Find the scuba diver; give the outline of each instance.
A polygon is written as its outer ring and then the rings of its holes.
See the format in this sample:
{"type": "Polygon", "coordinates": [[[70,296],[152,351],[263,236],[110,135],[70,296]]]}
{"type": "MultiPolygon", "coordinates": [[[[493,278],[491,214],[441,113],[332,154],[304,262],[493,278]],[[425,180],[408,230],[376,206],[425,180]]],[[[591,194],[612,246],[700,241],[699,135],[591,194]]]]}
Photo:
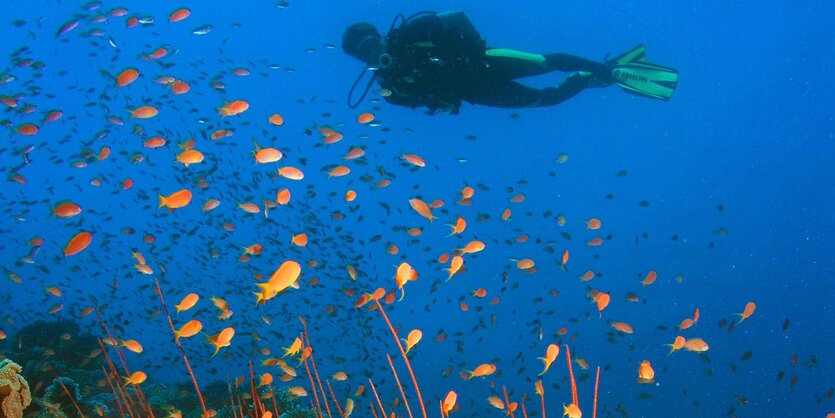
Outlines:
{"type": "Polygon", "coordinates": [[[457,115],[463,100],[472,104],[511,108],[552,106],[571,98],[587,87],[604,87],[615,83],[627,92],[662,100],[669,99],[677,84],[678,72],[674,69],[646,62],[644,45],[639,45],[623,54],[602,63],[563,53],[537,54],[502,48],[489,47],[463,12],[419,12],[407,18],[400,14],[396,16],[387,35],[383,36],[370,23],[354,23],[343,33],[342,48],[348,54],[364,62],[366,66],[353,84],[348,97],[349,107],[354,108],[360,104],[375,80],[380,86],[378,92],[389,103],[413,108],[426,106],[430,115],[442,110],[457,115]],[[557,71],[574,72],[558,86],[538,89],[521,84],[515,79],[557,71]],[[366,71],[374,73],[358,101],[352,103],[353,93],[366,71]]]}

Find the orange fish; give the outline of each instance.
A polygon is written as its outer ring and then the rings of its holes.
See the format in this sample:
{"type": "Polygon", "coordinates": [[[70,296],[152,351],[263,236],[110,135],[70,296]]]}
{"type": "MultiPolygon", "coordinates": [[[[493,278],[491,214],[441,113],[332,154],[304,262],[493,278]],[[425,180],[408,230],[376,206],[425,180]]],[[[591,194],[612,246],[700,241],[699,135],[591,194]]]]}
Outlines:
{"type": "Polygon", "coordinates": [[[277,172],[279,176],[292,180],[303,180],[304,176],[303,172],[299,169],[295,167],[289,166],[286,166],[278,168],[277,172]]]}
{"type": "Polygon", "coordinates": [[[140,119],[145,119],[155,117],[158,113],[158,109],[151,105],[144,105],[136,108],[130,111],[132,117],[140,119]]]}
{"type": "Polygon", "coordinates": [[[638,382],[646,384],[654,382],[654,371],[649,360],[643,360],[640,364],[638,370],[638,382]]]}
{"type": "Polygon", "coordinates": [[[359,147],[351,147],[349,150],[343,157],[344,160],[351,160],[355,159],[360,158],[365,155],[365,151],[363,148],[359,147]]]}
{"type": "Polygon", "coordinates": [[[481,241],[477,240],[473,240],[468,242],[465,246],[459,249],[461,254],[469,254],[476,253],[481,251],[485,248],[485,244],[481,241]]]}
{"type": "Polygon", "coordinates": [[[357,196],[357,193],[352,189],[350,189],[345,192],[344,197],[345,202],[351,202],[355,200],[357,196]]]}
{"type": "Polygon", "coordinates": [[[336,165],[328,171],[327,172],[328,177],[341,177],[346,175],[350,173],[350,171],[351,171],[349,167],[344,165],[336,165]]]}
{"type": "Polygon", "coordinates": [[[282,358],[290,355],[294,355],[298,354],[301,350],[302,346],[302,340],[297,336],[293,341],[289,347],[283,347],[284,353],[282,358]]]}
{"type": "Polygon", "coordinates": [[[238,208],[242,209],[245,212],[253,214],[256,214],[260,212],[260,209],[257,204],[250,202],[243,202],[238,204],[238,208]]]}
{"type": "Polygon", "coordinates": [[[202,324],[199,320],[193,319],[186,323],[174,332],[176,342],[181,338],[187,338],[195,335],[202,330],[202,324]]]}
{"type": "Polygon", "coordinates": [[[538,375],[540,376],[546,373],[553,362],[557,357],[559,353],[559,346],[555,344],[549,344],[546,350],[545,357],[537,357],[538,359],[543,361],[544,365],[544,369],[538,375]]]}
{"type": "Polygon", "coordinates": [[[568,418],[582,418],[582,413],[579,407],[575,403],[571,403],[568,405],[563,404],[563,416],[568,416],[568,418]]]}
{"type": "Polygon", "coordinates": [[[688,351],[703,352],[708,350],[709,348],[708,344],[704,340],[700,338],[693,338],[686,340],[683,347],[688,351]]]}
{"type": "Polygon", "coordinates": [[[244,254],[249,255],[257,255],[261,254],[263,248],[261,244],[257,243],[252,244],[243,248],[244,254]]]}
{"type": "Polygon", "coordinates": [[[254,157],[257,163],[263,164],[276,162],[282,159],[283,155],[281,151],[275,148],[270,147],[266,148],[259,148],[256,142],[256,148],[253,152],[254,157]]]}
{"type": "Polygon", "coordinates": [[[670,346],[671,350],[668,354],[668,355],[684,347],[686,341],[684,337],[682,336],[677,336],[672,344],[665,344],[665,346],[670,346]]]}
{"type": "Polygon", "coordinates": [[[437,218],[431,214],[431,210],[427,204],[422,200],[418,198],[409,199],[409,203],[413,210],[414,210],[420,215],[428,220],[431,224],[433,219],[437,218]]]}
{"type": "Polygon", "coordinates": [[[211,211],[219,206],[220,202],[218,199],[214,198],[208,198],[203,204],[201,208],[202,211],[205,212],[211,211]]]}
{"type": "Polygon", "coordinates": [[[183,207],[189,204],[192,197],[192,193],[187,189],[182,189],[172,193],[167,196],[164,196],[158,193],[158,208],[166,207],[170,210],[183,207]]]}
{"type": "Polygon", "coordinates": [[[255,283],[262,291],[256,294],[257,298],[256,303],[265,301],[270,299],[297,281],[301,271],[300,266],[298,262],[291,260],[287,260],[280,265],[272,274],[267,283],[255,283]]]}
{"type": "Polygon", "coordinates": [[[529,258],[525,258],[520,260],[516,262],[516,267],[522,270],[528,270],[532,269],[535,265],[535,261],[529,258]]]}
{"type": "Polygon", "coordinates": [[[408,334],[406,339],[402,339],[406,346],[404,352],[407,353],[422,339],[422,331],[418,329],[412,329],[408,334]]]}
{"type": "Polygon", "coordinates": [[[474,369],[470,371],[465,370],[466,375],[465,379],[468,380],[472,379],[474,377],[483,377],[488,376],[492,374],[496,371],[496,365],[489,363],[485,363],[479,365],[474,369]]]}
{"type": "Polygon", "coordinates": [[[694,325],[694,321],[690,318],[684,318],[679,325],[679,330],[685,330],[690,328],[694,325]]]}
{"type": "Polygon", "coordinates": [[[594,247],[602,245],[603,241],[602,238],[598,237],[594,237],[586,242],[586,245],[592,247],[594,247]]]}
{"type": "Polygon", "coordinates": [[[592,217],[586,221],[586,225],[587,229],[592,230],[596,230],[600,228],[601,226],[601,222],[598,218],[592,217]]]}
{"type": "Polygon", "coordinates": [[[298,234],[292,235],[291,239],[291,243],[299,247],[304,247],[307,245],[308,241],[308,237],[306,233],[303,232],[298,234]]]}
{"type": "Polygon", "coordinates": [[[120,72],[116,77],[116,83],[118,87],[123,87],[131,83],[137,79],[140,73],[134,68],[128,68],[120,72]]]}
{"type": "Polygon", "coordinates": [[[450,390],[445,397],[442,403],[441,402],[441,407],[442,413],[448,416],[455,406],[457,401],[457,394],[454,390],[450,390]]]}
{"type": "Polygon", "coordinates": [[[300,386],[292,386],[287,389],[288,391],[291,395],[291,397],[298,397],[307,396],[307,392],[304,387],[300,386]]]}
{"type": "Polygon", "coordinates": [[[602,318],[602,312],[608,305],[610,301],[610,295],[606,293],[602,292],[596,292],[594,296],[593,301],[595,303],[600,316],[602,318]]]}
{"type": "Polygon", "coordinates": [[[190,86],[187,82],[180,80],[175,80],[168,84],[173,94],[179,95],[180,94],[184,94],[190,91],[190,86]]]}
{"type": "Polygon", "coordinates": [[[219,114],[223,117],[237,115],[242,113],[246,111],[249,107],[249,103],[244,100],[235,100],[226,103],[222,106],[217,109],[219,114]]]}
{"type": "Polygon", "coordinates": [[[654,270],[650,270],[640,282],[643,286],[647,286],[652,284],[656,281],[657,275],[656,271],[654,270]]]}
{"type": "Polygon", "coordinates": [[[278,126],[282,126],[284,123],[284,118],[280,115],[276,113],[268,117],[268,122],[273,125],[278,126]]]}
{"type": "Polygon", "coordinates": [[[610,325],[612,328],[623,333],[627,334],[631,334],[633,333],[633,329],[631,325],[625,322],[612,322],[610,325]]]}
{"type": "Polygon", "coordinates": [[[460,270],[463,265],[463,258],[459,255],[454,255],[450,261],[450,266],[447,270],[448,274],[448,280],[450,280],[454,274],[455,274],[460,270]]]}
{"type": "Polygon", "coordinates": [[[82,210],[80,206],[68,200],[64,200],[55,204],[52,209],[53,214],[59,217],[64,218],[75,216],[81,213],[82,210]]]}
{"type": "Polygon", "coordinates": [[[139,371],[134,371],[131,375],[123,378],[125,382],[125,386],[132,385],[138,385],[142,383],[146,380],[147,376],[145,372],[139,371]]]}
{"type": "Polygon", "coordinates": [[[401,296],[399,300],[402,300],[405,295],[405,290],[404,285],[410,280],[414,280],[417,276],[417,272],[407,262],[403,262],[397,266],[395,277],[395,283],[398,289],[401,290],[401,296]]]}
{"type": "Polygon", "coordinates": [[[577,277],[582,281],[588,281],[593,279],[595,275],[593,271],[591,270],[587,270],[586,272],[579,276],[577,277]]]}
{"type": "Polygon", "coordinates": [[[451,228],[452,229],[449,235],[448,236],[459,234],[465,230],[466,228],[466,221],[461,215],[457,216],[454,224],[448,224],[451,228]]]}
{"type": "Polygon", "coordinates": [[[152,136],[144,141],[143,144],[146,148],[158,148],[163,146],[166,144],[166,140],[163,137],[159,136],[152,136]]]}
{"type": "Polygon", "coordinates": [[[169,16],[169,23],[173,23],[181,21],[189,17],[191,12],[188,8],[181,8],[172,12],[169,16]]]}
{"type": "Polygon", "coordinates": [[[176,313],[190,309],[195,306],[199,299],[199,295],[192,292],[183,297],[179,303],[175,305],[176,313]]]}
{"type": "Polygon", "coordinates": [[[195,149],[186,149],[176,156],[176,161],[183,164],[187,167],[192,164],[196,164],[200,163],[204,161],[204,155],[199,151],[195,149]]]}
{"type": "Polygon", "coordinates": [[[141,353],[143,352],[143,348],[141,344],[137,341],[133,339],[128,339],[130,340],[125,340],[121,341],[120,346],[126,348],[126,349],[135,353],[141,353]]]}
{"type": "Polygon", "coordinates": [[[227,347],[231,345],[231,341],[234,336],[235,332],[234,327],[227,327],[222,330],[216,334],[208,336],[207,338],[211,345],[215,346],[215,350],[212,356],[215,356],[222,347],[227,347]]]}
{"type": "Polygon", "coordinates": [[[564,271],[568,270],[567,269],[567,263],[569,259],[569,253],[567,249],[564,249],[561,256],[560,268],[564,271]]]}
{"type": "Polygon", "coordinates": [[[80,231],[71,238],[65,246],[63,250],[65,257],[71,256],[77,254],[82,251],[88,247],[92,240],[92,234],[87,231],[80,231]]]}
{"type": "Polygon", "coordinates": [[[747,302],[742,313],[737,313],[738,316],[740,316],[740,320],[738,321],[737,325],[741,324],[742,322],[753,314],[756,308],[756,304],[752,301],[751,302],[747,302]]]}
{"type": "Polygon", "coordinates": [[[275,200],[277,204],[281,205],[285,205],[290,201],[291,195],[290,191],[286,188],[281,188],[276,194],[276,198],[275,200]]]}
{"type": "Polygon", "coordinates": [[[356,117],[357,122],[361,124],[365,124],[369,123],[374,120],[374,116],[373,113],[369,112],[365,112],[360,114],[356,117]]]}
{"type": "Polygon", "coordinates": [[[407,162],[408,163],[413,165],[417,167],[425,167],[425,162],[423,158],[416,154],[409,154],[403,153],[405,154],[401,154],[401,158],[407,162]]]}

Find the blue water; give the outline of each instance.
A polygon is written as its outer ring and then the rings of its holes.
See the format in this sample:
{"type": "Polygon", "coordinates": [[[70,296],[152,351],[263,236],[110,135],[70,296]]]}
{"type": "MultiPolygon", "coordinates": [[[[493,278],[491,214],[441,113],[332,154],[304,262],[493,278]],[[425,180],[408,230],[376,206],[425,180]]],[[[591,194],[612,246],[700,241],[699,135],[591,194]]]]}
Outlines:
{"type": "MultiPolygon", "coordinates": [[[[2,23],[1,71],[15,79],[0,85],[0,95],[18,96],[18,108],[0,107],[7,134],[0,143],[0,164],[6,179],[23,160],[18,150],[31,144],[30,163],[17,171],[27,182],[3,181],[0,266],[22,278],[22,283],[0,278],[0,312],[8,350],[15,331],[35,320],[73,319],[87,332],[102,335],[94,315],[80,316],[94,295],[117,338],[140,340],[143,354],[126,353],[132,368],[148,372],[147,384],[179,382],[187,378],[151,285],[158,276],[170,306],[190,291],[201,294],[199,305],[174,320],[200,319],[209,334],[234,325],[237,336],[217,357],[201,335],[182,340],[200,382],[243,374],[250,359],[259,365],[263,346],[275,355],[302,331],[298,316],[307,318],[316,363],[322,377],[343,369],[350,378],[333,386],[341,402],[371,376],[386,403],[399,396],[384,357],[391,353],[404,385],[409,379],[380,313],[352,307],[359,293],[394,288],[395,265],[408,260],[420,275],[386,311],[403,338],[410,329],[421,328],[424,339],[409,353],[429,414],[437,417],[437,401],[455,389],[460,407],[452,416],[502,415],[484,400],[507,387],[512,401],[523,400],[530,416],[541,416],[533,388],[547,344],[563,342],[592,366],[586,372],[574,366],[584,416],[590,416],[595,366],[602,366],[598,416],[659,416],[822,417],[833,410],[833,334],[835,173],[834,89],[829,72],[835,63],[830,31],[835,7],[819,2],[788,4],[781,2],[650,5],[632,2],[578,3],[392,2],[291,2],[285,9],[268,2],[194,2],[189,19],[171,24],[166,20],[174,5],[128,1],[88,10],[73,2],[5,2],[2,23]],[[615,87],[588,90],[557,107],[513,110],[464,105],[460,115],[426,115],[421,111],[389,105],[373,94],[355,111],[345,105],[347,91],[362,66],[339,48],[343,28],[356,21],[369,21],[384,31],[398,12],[463,9],[490,45],[540,52],[566,52],[597,59],[645,42],[649,60],[680,69],[681,82],[668,103],[628,95],[615,87]],[[260,306],[254,305],[255,273],[267,276],[288,258],[302,263],[301,283],[260,306]],[[711,349],[702,355],[682,350],[666,356],[679,322],[699,307],[700,322],[679,335],[705,338],[711,349]],[[474,239],[483,240],[486,250],[465,257],[465,269],[450,280],[435,258],[474,239]],[[264,202],[285,186],[292,191],[291,205],[270,210],[269,218],[237,209],[237,202],[264,202]],[[367,153],[347,177],[328,179],[322,168],[338,163],[351,145],[364,145],[367,153]],[[188,169],[174,161],[179,142],[192,137],[207,160],[188,169]],[[190,205],[171,212],[157,208],[157,196],[184,188],[195,193],[190,205]],[[445,202],[432,225],[408,207],[412,197],[445,202]],[[62,247],[81,229],[93,232],[93,243],[78,255],[63,257],[62,247]],[[285,152],[278,164],[255,165],[252,140],[285,152]],[[67,198],[84,208],[78,217],[60,219],[49,214],[51,206],[67,198]],[[167,74],[191,83],[191,92],[176,96],[154,79],[167,74]],[[586,295],[589,287],[610,293],[613,299],[600,318],[586,295]],[[494,362],[498,373],[483,379],[461,380],[459,371],[494,362]],[[236,98],[250,102],[244,114],[221,118],[214,109],[236,98]],[[109,158],[75,169],[85,147],[96,153],[103,145],[113,149],[109,158]],[[735,320],[747,301],[756,301],[756,313],[731,331],[717,322],[735,320]],[[643,358],[653,362],[656,384],[639,385],[636,370],[643,358]],[[209,296],[225,297],[235,314],[227,321],[218,320],[209,296]],[[112,78],[126,67],[136,67],[142,76],[127,87],[116,87],[112,78]],[[269,177],[281,165],[299,166],[306,176],[300,181],[269,177]],[[152,119],[130,119],[129,108],[154,103],[161,111],[152,119]],[[344,134],[342,142],[323,146],[317,125],[328,125],[344,134]],[[142,275],[133,268],[132,249],[142,252],[157,275],[142,275]],[[243,246],[261,242],[264,252],[246,263],[237,261],[243,246]],[[120,5],[130,14],[94,24],[88,19],[120,5]],[[636,332],[612,337],[607,320],[628,321],[636,332]],[[413,152],[427,160],[425,168],[409,169],[399,158],[413,152]],[[464,185],[475,186],[472,206],[455,204],[464,185]],[[526,275],[510,259],[535,259],[537,272],[526,275]],[[13,128],[28,121],[41,126],[36,136],[22,136],[13,128]],[[469,224],[460,236],[446,237],[457,214],[469,224]],[[145,149],[141,141],[155,134],[167,138],[165,147],[145,149]],[[138,56],[167,45],[170,55],[148,62],[138,56]],[[306,248],[291,246],[290,235],[305,231],[311,239],[306,248]],[[129,16],[153,16],[155,23],[125,28],[129,16]],[[235,130],[233,136],[212,142],[207,135],[219,127],[235,130]],[[356,114],[373,111],[379,126],[357,124],[356,114]],[[638,281],[649,269],[658,271],[658,281],[644,289],[638,281]],[[218,208],[206,214],[199,207],[209,196],[222,200],[218,208]],[[76,29],[56,37],[58,28],[71,19],[81,20],[76,29]],[[589,268],[602,275],[584,284],[575,278],[589,268]],[[563,248],[571,252],[567,273],[557,267],[563,248]],[[30,237],[45,239],[29,263],[30,237]],[[59,121],[41,122],[48,109],[62,110],[59,121]],[[20,57],[44,63],[40,70],[18,65],[20,57]],[[602,229],[586,231],[585,219],[600,217],[602,229]],[[359,194],[350,206],[341,199],[348,187],[359,194]],[[400,227],[423,227],[420,237],[410,237],[400,227]],[[286,122],[277,128],[266,121],[275,112],[286,122]],[[54,284],[64,292],[60,299],[43,291],[54,284]],[[198,37],[191,30],[211,23],[210,33],[198,37]],[[586,247],[586,239],[604,237],[603,246],[586,247]],[[345,272],[349,263],[360,272],[355,282],[345,272]],[[470,294],[478,286],[489,294],[479,301],[470,294]],[[18,113],[24,103],[38,106],[32,114],[18,113]],[[373,187],[382,177],[393,180],[388,188],[373,187]],[[122,127],[106,121],[110,114],[124,119],[122,127]],[[210,183],[206,190],[194,186],[200,175],[210,183]],[[638,294],[640,303],[626,302],[626,291],[638,294]],[[248,68],[248,77],[230,74],[234,68],[248,68]],[[498,219],[505,208],[513,210],[509,222],[498,219]],[[127,176],[135,182],[127,191],[119,187],[127,176]],[[389,242],[399,246],[399,255],[386,253],[389,242]],[[136,152],[145,156],[137,165],[127,158],[136,152]],[[568,218],[563,228],[554,221],[558,213],[568,218]],[[219,79],[226,89],[212,89],[210,80],[219,79]],[[517,192],[526,195],[522,203],[509,202],[517,192]],[[65,306],[54,315],[47,312],[57,302],[65,306]],[[143,243],[144,234],[154,234],[154,244],[143,243]],[[448,338],[434,342],[441,329],[448,338]],[[513,242],[523,232],[528,242],[513,242]]],[[[549,416],[557,416],[571,399],[563,350],[543,379],[549,416]]],[[[554,85],[564,76],[556,73],[524,81],[537,86],[554,85]]],[[[368,416],[369,390],[357,399],[356,416],[368,416]]],[[[302,366],[292,385],[309,386],[302,366]]],[[[418,406],[408,383],[407,395],[414,411],[418,406]]]]}

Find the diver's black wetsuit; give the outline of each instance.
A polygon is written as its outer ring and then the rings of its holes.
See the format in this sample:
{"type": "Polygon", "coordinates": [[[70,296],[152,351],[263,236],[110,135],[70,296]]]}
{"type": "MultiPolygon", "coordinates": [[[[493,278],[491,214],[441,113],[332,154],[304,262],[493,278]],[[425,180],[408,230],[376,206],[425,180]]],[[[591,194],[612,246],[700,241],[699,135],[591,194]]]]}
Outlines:
{"type": "Polygon", "coordinates": [[[582,71],[598,74],[607,74],[608,70],[605,64],[562,53],[539,55],[504,49],[486,47],[485,43],[465,15],[459,12],[441,14],[429,13],[406,20],[404,24],[392,29],[386,38],[387,52],[391,57],[391,64],[375,71],[375,78],[382,88],[391,92],[384,97],[390,103],[412,107],[427,106],[431,112],[442,109],[457,114],[462,101],[498,107],[530,107],[555,105],[577,94],[591,83],[596,77],[584,77],[577,74],[570,76],[558,87],[535,89],[513,81],[518,78],[543,74],[557,70],[569,72],[582,71]]]}

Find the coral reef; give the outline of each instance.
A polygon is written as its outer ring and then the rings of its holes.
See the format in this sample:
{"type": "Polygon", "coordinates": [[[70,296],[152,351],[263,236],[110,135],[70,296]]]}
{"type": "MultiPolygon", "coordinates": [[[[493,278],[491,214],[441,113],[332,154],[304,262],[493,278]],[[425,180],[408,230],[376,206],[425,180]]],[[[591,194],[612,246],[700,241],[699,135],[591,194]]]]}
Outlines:
{"type": "Polygon", "coordinates": [[[18,364],[7,359],[0,362],[0,418],[19,418],[23,416],[23,411],[32,401],[28,383],[20,373],[23,369],[18,364]]]}
{"type": "MultiPolygon", "coordinates": [[[[80,417],[79,411],[85,416],[115,416],[121,407],[126,407],[125,399],[117,399],[106,384],[101,368],[105,359],[95,336],[81,331],[77,323],[67,320],[51,322],[37,321],[22,328],[4,345],[0,343],[0,359],[8,357],[16,359],[20,364],[0,360],[0,396],[4,410],[0,414],[0,418],[80,417]]],[[[142,403],[158,417],[168,416],[174,411],[180,411],[183,416],[201,416],[202,408],[191,382],[185,381],[174,384],[144,384],[140,387],[144,393],[142,403]]],[[[239,416],[232,410],[242,408],[249,414],[252,410],[252,402],[247,382],[232,389],[241,405],[230,405],[228,382],[217,380],[202,386],[207,408],[216,411],[220,418],[239,416]]],[[[317,415],[300,399],[295,398],[284,388],[272,386],[280,418],[312,418],[317,415]]],[[[261,402],[271,407],[270,387],[264,386],[257,389],[261,402]]],[[[124,387],[124,394],[131,399],[135,413],[138,407],[135,403],[138,398],[134,387],[124,387]]],[[[115,372],[117,381],[121,381],[120,373],[115,372]]]]}

